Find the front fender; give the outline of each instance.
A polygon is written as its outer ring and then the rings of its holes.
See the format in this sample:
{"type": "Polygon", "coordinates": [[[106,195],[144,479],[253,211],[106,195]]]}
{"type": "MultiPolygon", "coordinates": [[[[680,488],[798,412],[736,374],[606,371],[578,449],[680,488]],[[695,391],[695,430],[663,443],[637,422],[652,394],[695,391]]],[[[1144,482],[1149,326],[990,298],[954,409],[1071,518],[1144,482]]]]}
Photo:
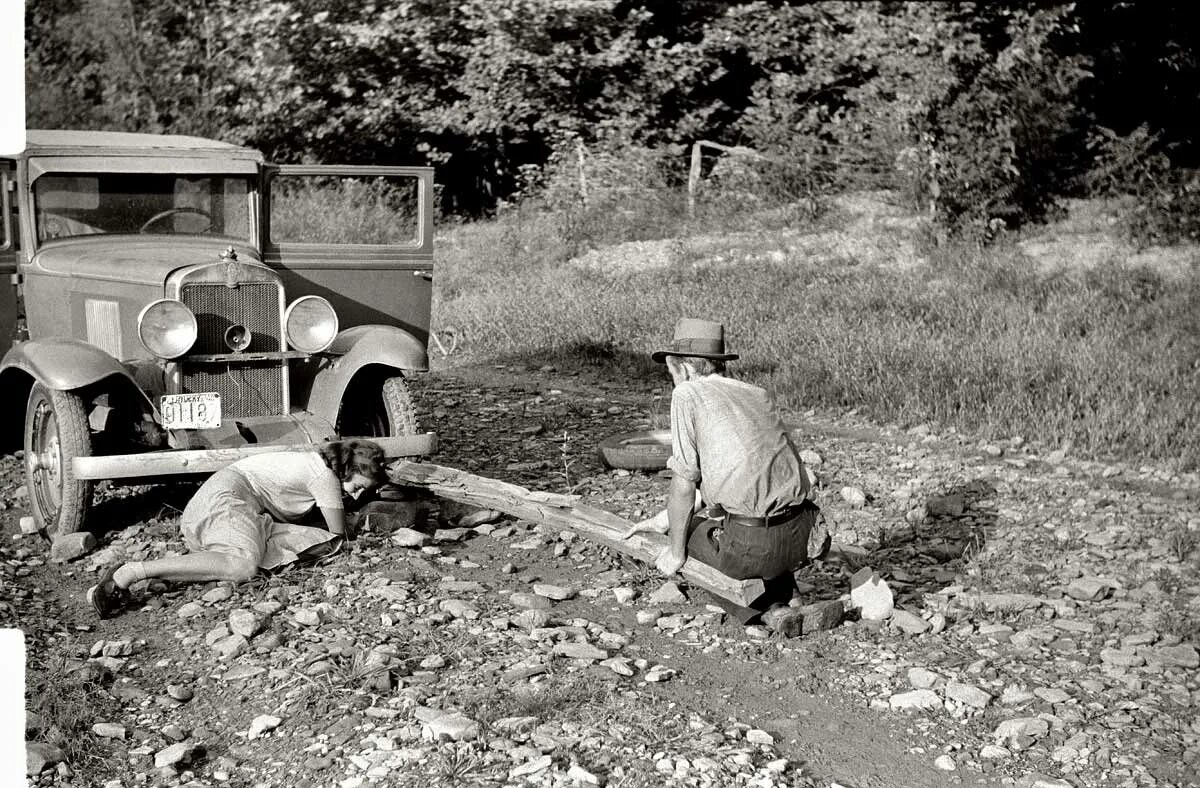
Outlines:
{"type": "Polygon", "coordinates": [[[63,391],[77,389],[116,375],[126,378],[137,387],[136,381],[122,364],[103,350],[81,341],[59,338],[24,341],[13,346],[0,361],[0,375],[19,368],[46,388],[63,391]]]}
{"type": "Polygon", "coordinates": [[[377,366],[386,371],[428,371],[428,359],[426,347],[411,333],[392,326],[369,325],[353,327],[340,332],[328,350],[334,357],[317,369],[313,375],[306,409],[314,415],[335,424],[345,391],[358,373],[368,367],[377,366]]]}

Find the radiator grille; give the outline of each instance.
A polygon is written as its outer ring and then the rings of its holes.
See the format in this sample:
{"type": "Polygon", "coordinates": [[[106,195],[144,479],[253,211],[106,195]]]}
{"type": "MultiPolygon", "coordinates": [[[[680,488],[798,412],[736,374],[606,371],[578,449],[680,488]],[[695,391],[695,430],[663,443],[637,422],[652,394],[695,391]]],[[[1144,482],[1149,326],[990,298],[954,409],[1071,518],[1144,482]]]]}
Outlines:
{"type": "Polygon", "coordinates": [[[224,419],[251,416],[278,415],[283,413],[283,386],[282,365],[278,362],[268,364],[264,362],[257,364],[244,363],[234,364],[183,364],[183,393],[220,392],[222,403],[222,415],[224,419]]]}
{"type": "MultiPolygon", "coordinates": [[[[269,282],[253,282],[230,288],[222,284],[199,283],[185,285],[181,291],[181,299],[196,315],[198,332],[197,341],[190,352],[197,354],[218,354],[230,352],[224,342],[225,331],[232,325],[243,324],[253,335],[246,353],[282,351],[280,336],[279,285],[269,282]]],[[[285,365],[284,361],[219,364],[188,364],[185,357],[182,366],[182,389],[183,393],[202,392],[220,392],[223,418],[229,418],[283,414],[283,394],[285,365]]]]}
{"type": "Polygon", "coordinates": [[[189,284],[182,288],[181,299],[195,314],[198,326],[198,338],[191,352],[201,354],[229,353],[224,341],[225,332],[231,325],[240,324],[246,326],[252,333],[252,341],[246,352],[272,352],[281,350],[280,335],[279,286],[269,282],[244,283],[233,289],[220,284],[189,284]]]}

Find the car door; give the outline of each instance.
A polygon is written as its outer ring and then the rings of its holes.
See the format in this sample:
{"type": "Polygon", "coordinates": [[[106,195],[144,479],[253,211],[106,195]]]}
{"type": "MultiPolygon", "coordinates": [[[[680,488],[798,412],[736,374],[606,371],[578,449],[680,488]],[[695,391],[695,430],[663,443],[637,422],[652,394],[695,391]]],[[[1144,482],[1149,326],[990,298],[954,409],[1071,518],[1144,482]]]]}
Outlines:
{"type": "Polygon", "coordinates": [[[397,326],[410,332],[425,344],[428,340],[432,294],[433,246],[433,170],[426,167],[280,165],[264,168],[261,248],[264,261],[282,275],[288,300],[311,294],[327,298],[337,311],[341,328],[372,324],[397,326]]]}
{"type": "Polygon", "coordinates": [[[17,215],[17,196],[15,188],[15,163],[11,160],[0,159],[0,241],[0,357],[10,348],[14,337],[18,313],[15,277],[17,273],[20,228],[17,215]]]}

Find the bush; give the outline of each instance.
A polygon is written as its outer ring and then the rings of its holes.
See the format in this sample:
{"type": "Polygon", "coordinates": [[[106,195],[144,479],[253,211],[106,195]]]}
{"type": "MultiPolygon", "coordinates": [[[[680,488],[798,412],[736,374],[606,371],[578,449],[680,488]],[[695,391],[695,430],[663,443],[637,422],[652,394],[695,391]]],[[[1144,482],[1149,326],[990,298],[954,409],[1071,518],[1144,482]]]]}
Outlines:
{"type": "Polygon", "coordinates": [[[1129,204],[1120,216],[1120,226],[1127,236],[1141,245],[1200,241],[1200,171],[1173,167],[1169,157],[1162,147],[1158,136],[1143,125],[1123,137],[1108,128],[1098,128],[1088,140],[1096,161],[1087,178],[1089,189],[1094,194],[1128,200],[1129,204]]]}

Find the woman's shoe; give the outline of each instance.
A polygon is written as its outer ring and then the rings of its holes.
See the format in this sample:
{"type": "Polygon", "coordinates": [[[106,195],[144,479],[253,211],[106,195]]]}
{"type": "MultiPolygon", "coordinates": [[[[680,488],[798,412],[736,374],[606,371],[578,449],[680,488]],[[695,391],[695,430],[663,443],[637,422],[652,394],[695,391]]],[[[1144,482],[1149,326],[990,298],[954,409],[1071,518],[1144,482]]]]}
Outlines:
{"type": "Polygon", "coordinates": [[[118,587],[113,577],[120,565],[112,565],[105,570],[97,584],[90,587],[86,593],[86,599],[96,612],[100,618],[111,618],[123,610],[132,598],[128,590],[118,587]]]}

